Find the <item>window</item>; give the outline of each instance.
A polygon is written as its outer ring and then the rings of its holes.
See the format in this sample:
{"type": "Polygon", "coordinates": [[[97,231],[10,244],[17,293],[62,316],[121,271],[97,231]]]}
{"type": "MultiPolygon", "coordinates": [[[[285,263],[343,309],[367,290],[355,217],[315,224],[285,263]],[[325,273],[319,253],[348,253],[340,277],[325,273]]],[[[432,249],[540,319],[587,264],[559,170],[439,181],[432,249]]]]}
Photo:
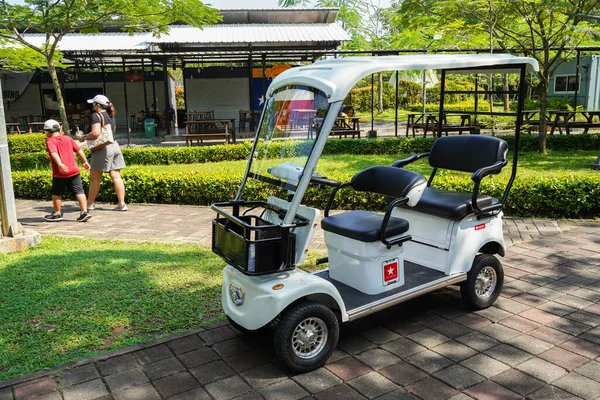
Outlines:
{"type": "Polygon", "coordinates": [[[554,90],[555,93],[573,93],[578,90],[578,86],[576,78],[576,75],[561,75],[555,77],[555,81],[554,90]]]}

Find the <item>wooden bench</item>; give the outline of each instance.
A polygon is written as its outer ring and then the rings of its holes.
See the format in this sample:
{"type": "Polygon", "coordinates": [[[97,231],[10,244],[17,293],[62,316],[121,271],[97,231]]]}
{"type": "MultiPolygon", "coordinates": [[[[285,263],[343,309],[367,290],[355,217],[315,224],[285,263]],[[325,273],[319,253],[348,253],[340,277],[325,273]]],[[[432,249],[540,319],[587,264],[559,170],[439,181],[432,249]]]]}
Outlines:
{"type": "Polygon", "coordinates": [[[186,141],[186,145],[192,146],[194,139],[197,144],[204,143],[201,141],[206,140],[225,139],[228,144],[230,143],[230,133],[195,133],[193,134],[184,134],[183,136],[186,141]]]}
{"type": "Polygon", "coordinates": [[[235,133],[235,119],[204,119],[206,120],[188,121],[185,122],[186,132],[183,136],[186,140],[186,145],[192,145],[194,140],[195,140],[197,144],[203,143],[203,140],[225,139],[226,143],[236,142],[235,133]]]}

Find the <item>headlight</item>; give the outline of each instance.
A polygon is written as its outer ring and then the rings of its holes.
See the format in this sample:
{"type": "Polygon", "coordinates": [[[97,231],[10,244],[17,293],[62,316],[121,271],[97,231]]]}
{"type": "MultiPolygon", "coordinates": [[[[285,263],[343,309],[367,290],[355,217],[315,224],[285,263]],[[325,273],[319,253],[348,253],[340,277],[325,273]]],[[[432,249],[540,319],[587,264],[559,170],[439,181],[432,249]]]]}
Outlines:
{"type": "Polygon", "coordinates": [[[243,305],[245,296],[244,290],[240,287],[232,283],[230,283],[229,287],[229,291],[230,297],[233,302],[236,306],[240,306],[243,305]]]}

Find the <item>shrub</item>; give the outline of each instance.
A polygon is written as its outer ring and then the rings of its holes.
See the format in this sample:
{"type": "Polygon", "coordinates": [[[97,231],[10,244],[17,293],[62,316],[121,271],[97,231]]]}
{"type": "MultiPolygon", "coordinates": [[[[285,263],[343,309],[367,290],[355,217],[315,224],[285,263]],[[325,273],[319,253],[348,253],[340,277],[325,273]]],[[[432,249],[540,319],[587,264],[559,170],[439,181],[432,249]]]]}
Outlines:
{"type": "MultiPolygon", "coordinates": [[[[600,177],[595,174],[580,173],[555,176],[518,177],[508,198],[504,213],[525,217],[581,218],[600,215],[600,177]]],[[[157,173],[135,170],[124,170],[123,175],[129,201],[136,203],[188,204],[205,205],[233,198],[242,179],[242,175],[230,174],[209,177],[192,173],[157,173]]],[[[13,173],[15,194],[18,198],[50,200],[51,195],[51,175],[46,171],[25,171],[13,173]]],[[[384,210],[386,204],[382,196],[354,192],[347,189],[336,197],[335,208],[346,209],[373,209],[384,210]]],[[[472,183],[468,177],[458,177],[441,173],[434,181],[434,186],[450,190],[471,191],[472,183]]],[[[269,195],[286,196],[284,191],[256,181],[250,181],[244,196],[250,199],[266,200],[269,195]]],[[[324,209],[331,190],[312,186],[307,190],[304,200],[304,204],[324,209]]],[[[487,178],[482,184],[482,192],[498,198],[502,195],[507,180],[498,178],[493,180],[487,178]]],[[[115,196],[113,186],[109,177],[105,174],[101,182],[99,201],[114,201],[115,196]]],[[[341,175],[330,177],[342,181],[348,181],[352,176],[341,175]]],[[[82,178],[87,191],[89,175],[83,174],[82,178]]]]}
{"type": "MultiPolygon", "coordinates": [[[[156,165],[189,164],[211,162],[246,160],[249,156],[252,144],[248,141],[240,144],[190,147],[157,147],[122,149],[126,164],[131,165],[156,165]]],[[[421,153],[429,151],[435,139],[418,137],[414,138],[397,137],[371,140],[337,139],[328,141],[322,155],[347,154],[361,154],[365,155],[388,154],[404,154],[421,153]]],[[[584,135],[547,135],[547,150],[561,151],[584,150],[600,150],[600,134],[588,134],[584,135]]],[[[36,153],[16,155],[10,155],[12,170],[17,171],[32,169],[49,168],[50,164],[45,151],[36,153]]],[[[289,145],[279,141],[271,143],[268,149],[260,150],[268,152],[269,157],[280,157],[283,150],[288,156],[299,152],[306,153],[307,149],[299,146],[310,146],[312,142],[293,142],[289,145]]],[[[520,152],[535,152],[539,150],[538,135],[521,135],[520,146],[520,152]]],[[[508,142],[509,149],[513,148],[514,136],[507,135],[501,137],[508,142]]],[[[90,158],[90,153],[86,150],[86,156],[90,158]]]]}
{"type": "Polygon", "coordinates": [[[14,154],[35,153],[45,151],[46,147],[45,142],[45,134],[25,134],[17,135],[13,134],[7,136],[9,149],[10,154],[14,154]]]}

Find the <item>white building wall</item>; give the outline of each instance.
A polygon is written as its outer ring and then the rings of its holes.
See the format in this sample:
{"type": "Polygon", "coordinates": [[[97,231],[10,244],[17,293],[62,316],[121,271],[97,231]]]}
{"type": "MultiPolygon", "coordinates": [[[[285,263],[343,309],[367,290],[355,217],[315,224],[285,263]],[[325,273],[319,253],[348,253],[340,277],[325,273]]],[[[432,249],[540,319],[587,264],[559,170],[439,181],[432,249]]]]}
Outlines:
{"type": "Polygon", "coordinates": [[[207,78],[205,79],[186,79],[186,86],[187,111],[201,111],[214,110],[215,118],[220,119],[239,119],[239,110],[249,108],[249,90],[247,78],[207,78]]]}

